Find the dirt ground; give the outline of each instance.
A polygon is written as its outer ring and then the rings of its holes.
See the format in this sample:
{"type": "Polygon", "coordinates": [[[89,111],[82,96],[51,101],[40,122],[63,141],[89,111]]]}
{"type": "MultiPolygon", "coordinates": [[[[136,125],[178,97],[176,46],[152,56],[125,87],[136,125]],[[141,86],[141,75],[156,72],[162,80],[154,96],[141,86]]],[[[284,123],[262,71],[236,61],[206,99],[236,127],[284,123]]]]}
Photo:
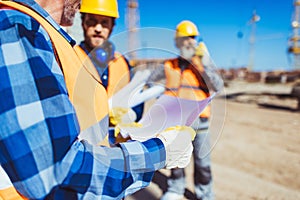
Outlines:
{"type": "MultiPolygon", "coordinates": [[[[212,167],[214,182],[214,191],[217,199],[224,200],[246,199],[253,200],[293,200],[300,199],[300,113],[287,109],[278,109],[259,106],[254,103],[242,103],[222,98],[217,98],[212,102],[213,114],[213,118],[211,123],[212,161],[212,167]]],[[[159,199],[166,187],[166,177],[170,172],[166,170],[161,170],[155,174],[153,181],[149,187],[140,191],[133,195],[125,198],[127,200],[142,199],[152,200],[159,199]]],[[[191,164],[186,168],[187,178],[187,189],[185,195],[185,199],[192,199],[193,185],[192,165],[191,164]]],[[[281,89],[276,87],[278,91],[288,92],[288,88],[280,85],[281,89]]],[[[291,103],[285,101],[285,104],[295,104],[292,100],[291,103]]],[[[233,92],[230,87],[226,93],[233,92]]],[[[273,92],[275,88],[271,88],[273,92]]]]}
{"type": "Polygon", "coordinates": [[[300,121],[300,114],[287,111],[265,109],[257,106],[238,103],[227,102],[227,107],[226,118],[222,135],[212,152],[213,160],[213,168],[215,184],[215,191],[218,199],[300,199],[300,137],[299,133],[300,121]]]}

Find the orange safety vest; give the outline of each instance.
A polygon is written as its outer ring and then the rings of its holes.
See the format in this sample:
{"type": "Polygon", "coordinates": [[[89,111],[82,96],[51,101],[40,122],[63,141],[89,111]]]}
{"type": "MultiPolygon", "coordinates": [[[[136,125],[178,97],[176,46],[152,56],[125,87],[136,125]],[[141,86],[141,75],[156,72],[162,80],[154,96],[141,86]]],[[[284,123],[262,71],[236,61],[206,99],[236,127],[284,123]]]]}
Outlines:
{"type": "MultiPolygon", "coordinates": [[[[203,79],[200,75],[199,71],[203,71],[203,66],[198,63],[198,69],[190,63],[190,66],[182,71],[179,65],[179,60],[180,59],[177,58],[166,61],[164,65],[164,69],[166,78],[166,88],[165,95],[176,96],[184,99],[195,100],[203,100],[209,96],[208,88],[203,79]],[[195,72],[196,69],[198,72],[195,72]]],[[[210,109],[208,105],[200,115],[201,117],[208,118],[210,115],[210,109]]]]}
{"type": "MultiPolygon", "coordinates": [[[[90,65],[86,62],[78,57],[78,50],[73,48],[61,34],[46,20],[34,11],[27,7],[15,2],[7,1],[0,1],[0,7],[3,6],[16,10],[18,10],[30,16],[40,23],[49,35],[53,44],[58,62],[63,71],[66,84],[70,101],[71,101],[76,111],[81,131],[82,131],[98,123],[105,118],[108,120],[108,98],[105,89],[101,83],[99,76],[93,65],[90,65]]],[[[25,199],[19,195],[13,187],[0,190],[0,199],[25,199]]],[[[108,127],[108,121],[107,122],[107,129],[108,127]]]]}
{"type": "Polygon", "coordinates": [[[125,86],[130,82],[130,73],[129,69],[128,64],[125,59],[121,54],[115,52],[114,59],[110,61],[108,65],[109,69],[109,76],[107,89],[107,93],[109,98],[111,97],[117,92],[125,86]]]}
{"type": "MultiPolygon", "coordinates": [[[[109,61],[108,65],[109,71],[108,69],[109,74],[108,75],[108,84],[106,89],[108,97],[109,98],[111,97],[130,82],[130,74],[129,67],[124,57],[119,53],[115,52],[114,57],[115,58],[110,61],[109,61]]],[[[78,45],[76,45],[76,49],[81,60],[86,60],[91,63],[93,63],[92,62],[84,50],[78,45]]]]}

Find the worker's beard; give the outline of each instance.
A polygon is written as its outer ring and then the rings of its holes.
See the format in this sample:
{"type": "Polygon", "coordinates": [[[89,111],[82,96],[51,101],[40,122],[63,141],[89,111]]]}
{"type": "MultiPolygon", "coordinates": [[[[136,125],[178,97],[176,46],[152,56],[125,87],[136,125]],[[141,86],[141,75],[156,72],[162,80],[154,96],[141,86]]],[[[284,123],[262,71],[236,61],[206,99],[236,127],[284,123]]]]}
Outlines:
{"type": "Polygon", "coordinates": [[[66,0],[65,2],[63,11],[61,19],[60,25],[65,26],[69,26],[73,25],[74,20],[76,12],[79,10],[81,0],[66,0]]]}
{"type": "Polygon", "coordinates": [[[191,47],[183,46],[184,47],[180,48],[180,55],[187,60],[191,60],[191,59],[195,54],[195,48],[191,47]]]}

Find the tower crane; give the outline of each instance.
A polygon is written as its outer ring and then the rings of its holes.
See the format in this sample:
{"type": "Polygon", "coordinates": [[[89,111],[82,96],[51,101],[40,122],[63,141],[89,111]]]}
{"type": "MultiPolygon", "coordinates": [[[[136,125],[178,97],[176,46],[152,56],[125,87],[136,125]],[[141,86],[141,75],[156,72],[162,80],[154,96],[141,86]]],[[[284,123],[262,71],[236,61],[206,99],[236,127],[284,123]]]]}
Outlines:
{"type": "MultiPolygon", "coordinates": [[[[293,4],[294,8],[294,12],[292,18],[291,26],[293,30],[293,34],[292,35],[289,39],[289,43],[288,52],[293,55],[293,67],[296,69],[300,69],[300,35],[299,31],[300,27],[300,0],[294,0],[293,4]]],[[[300,80],[297,80],[292,89],[291,94],[292,96],[297,98],[298,100],[298,105],[297,110],[300,111],[300,80]]]]}
{"type": "Polygon", "coordinates": [[[253,67],[254,67],[255,53],[255,44],[256,36],[255,38],[256,32],[256,23],[260,20],[260,16],[256,14],[256,10],[254,10],[251,18],[249,22],[249,23],[251,26],[251,30],[249,42],[250,45],[249,50],[249,58],[248,71],[252,71],[253,67]]]}
{"type": "Polygon", "coordinates": [[[128,31],[128,47],[129,53],[128,55],[130,60],[135,60],[137,56],[136,52],[135,51],[139,46],[139,38],[138,34],[139,22],[140,19],[139,14],[139,7],[138,0],[127,0],[126,13],[125,21],[126,27],[128,31]]]}
{"type": "Polygon", "coordinates": [[[300,31],[299,33],[300,27],[300,0],[294,0],[293,7],[294,5],[294,12],[292,18],[291,25],[293,32],[290,38],[289,39],[289,44],[288,51],[293,57],[293,67],[297,69],[300,69],[300,31]]]}

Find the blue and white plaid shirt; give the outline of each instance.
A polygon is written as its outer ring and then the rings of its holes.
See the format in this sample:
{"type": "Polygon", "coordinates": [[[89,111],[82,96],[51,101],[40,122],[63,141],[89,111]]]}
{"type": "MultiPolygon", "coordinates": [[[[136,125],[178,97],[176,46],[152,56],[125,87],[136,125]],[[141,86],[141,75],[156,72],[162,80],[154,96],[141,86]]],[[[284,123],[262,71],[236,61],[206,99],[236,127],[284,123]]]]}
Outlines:
{"type": "MultiPolygon", "coordinates": [[[[51,42],[47,33],[34,19],[16,10],[0,9],[0,162],[16,188],[23,195],[31,199],[119,199],[148,185],[152,178],[154,171],[164,167],[165,163],[165,149],[160,139],[152,139],[142,143],[135,141],[120,144],[118,148],[110,148],[91,145],[84,141],[78,141],[79,127],[75,111],[68,97],[63,75],[55,59],[51,42]]],[[[21,2],[34,9],[43,16],[66,37],[70,44],[74,44],[73,40],[61,29],[41,7],[32,0],[22,0],[21,2]]]]}

